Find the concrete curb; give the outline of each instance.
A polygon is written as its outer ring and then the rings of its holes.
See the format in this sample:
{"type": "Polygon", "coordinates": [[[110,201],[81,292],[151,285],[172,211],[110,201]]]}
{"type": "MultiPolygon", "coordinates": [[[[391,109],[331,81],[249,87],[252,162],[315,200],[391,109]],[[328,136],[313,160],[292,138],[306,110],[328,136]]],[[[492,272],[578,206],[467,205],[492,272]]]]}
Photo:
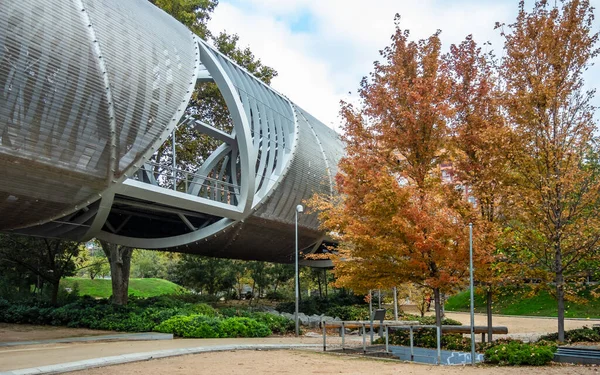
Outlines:
{"type": "Polygon", "coordinates": [[[118,334],[94,336],[74,337],[57,339],[14,342],[10,342],[0,343],[0,347],[46,344],[61,343],[84,342],[107,341],[115,340],[122,341],[136,341],[141,340],[145,341],[154,340],[172,340],[174,334],[148,332],[150,333],[134,333],[118,334]]]}
{"type": "Polygon", "coordinates": [[[0,372],[0,375],[19,375],[42,374],[55,374],[67,372],[76,371],[92,368],[123,364],[140,361],[193,354],[212,352],[238,350],[268,350],[321,347],[323,345],[313,344],[259,344],[255,345],[230,345],[207,347],[184,348],[138,353],[127,354],[116,356],[104,357],[44,366],[0,372]]]}

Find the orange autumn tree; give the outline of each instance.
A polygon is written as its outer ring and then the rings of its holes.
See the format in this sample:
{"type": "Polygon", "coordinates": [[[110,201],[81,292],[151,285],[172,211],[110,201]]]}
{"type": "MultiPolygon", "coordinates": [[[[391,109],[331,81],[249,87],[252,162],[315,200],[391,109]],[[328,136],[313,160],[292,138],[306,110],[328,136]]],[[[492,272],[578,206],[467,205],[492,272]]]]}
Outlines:
{"type": "Polygon", "coordinates": [[[343,104],[341,112],[345,122],[346,157],[341,160],[336,178],[339,195],[333,201],[318,197],[310,204],[319,211],[323,228],[339,241],[337,253],[333,260],[338,284],[361,290],[369,289],[377,282],[387,286],[409,281],[432,288],[436,309],[436,324],[441,325],[440,293],[449,291],[454,287],[465,283],[468,269],[468,230],[466,224],[472,216],[472,208],[452,186],[442,183],[440,176],[440,164],[446,157],[449,136],[448,119],[453,113],[449,105],[450,87],[449,78],[441,57],[439,31],[425,40],[409,41],[409,32],[399,28],[397,15],[396,31],[392,38],[392,44],[381,51],[383,62],[376,62],[369,78],[362,79],[360,90],[361,104],[359,110],[349,104],[343,104]]]}
{"type": "Polygon", "coordinates": [[[478,234],[474,249],[474,256],[478,265],[475,269],[475,280],[485,289],[487,297],[488,333],[488,341],[492,341],[492,298],[493,288],[507,281],[511,264],[503,262],[502,254],[497,248],[502,227],[502,219],[506,213],[504,208],[508,199],[509,161],[512,157],[512,136],[510,128],[506,125],[500,109],[498,79],[494,69],[494,55],[490,53],[483,53],[470,34],[460,45],[452,45],[445,59],[452,77],[452,92],[450,101],[454,110],[454,115],[451,120],[452,138],[452,160],[455,176],[467,196],[475,198],[475,204],[479,219],[475,229],[478,234]]]}
{"type": "Polygon", "coordinates": [[[593,9],[587,0],[573,0],[557,2],[537,1],[531,12],[526,12],[522,1],[516,22],[503,31],[506,53],[501,66],[501,76],[506,87],[504,107],[519,144],[513,167],[518,178],[515,188],[519,195],[513,202],[516,214],[510,224],[521,259],[529,261],[529,265],[555,294],[557,300],[559,340],[564,341],[565,292],[578,274],[580,263],[596,255],[600,238],[600,221],[598,215],[598,204],[600,200],[600,181],[598,177],[597,148],[593,135],[596,130],[594,122],[594,108],[590,102],[595,92],[585,90],[583,74],[591,66],[590,61],[598,55],[597,42],[599,33],[592,33],[593,9]]]}

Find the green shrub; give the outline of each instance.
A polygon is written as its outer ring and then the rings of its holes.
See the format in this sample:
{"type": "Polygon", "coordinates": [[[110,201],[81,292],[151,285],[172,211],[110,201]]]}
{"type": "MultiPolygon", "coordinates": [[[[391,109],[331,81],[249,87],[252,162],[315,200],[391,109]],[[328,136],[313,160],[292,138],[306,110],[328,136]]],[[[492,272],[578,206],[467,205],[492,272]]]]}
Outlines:
{"type": "Polygon", "coordinates": [[[210,317],[203,315],[192,315],[190,316],[175,316],[163,322],[155,327],[155,331],[166,333],[172,333],[177,336],[181,337],[196,338],[215,338],[238,337],[265,337],[272,333],[265,324],[249,318],[237,317],[222,319],[215,317],[210,317]]]}
{"type": "Polygon", "coordinates": [[[242,317],[233,317],[223,320],[222,325],[222,329],[225,336],[223,337],[265,337],[271,334],[269,327],[265,324],[254,319],[242,317]]]}
{"type": "Polygon", "coordinates": [[[171,333],[177,336],[182,337],[207,338],[215,338],[222,337],[221,320],[218,318],[201,315],[192,315],[190,316],[175,316],[161,323],[154,328],[155,331],[166,333],[171,333]]]}
{"type": "Polygon", "coordinates": [[[275,301],[282,301],[287,299],[289,297],[284,294],[284,293],[277,291],[279,292],[275,292],[271,291],[266,294],[266,299],[272,300],[275,301]]]}
{"type": "Polygon", "coordinates": [[[194,314],[204,315],[208,316],[215,317],[219,314],[217,312],[214,308],[207,304],[203,303],[197,303],[199,304],[187,305],[190,307],[186,308],[191,312],[196,313],[194,314]]]}
{"type": "Polygon", "coordinates": [[[218,311],[220,315],[225,317],[246,316],[252,313],[247,309],[249,308],[243,307],[223,307],[225,308],[220,308],[218,311]]]}
{"type": "MultiPolygon", "coordinates": [[[[582,328],[565,331],[565,342],[569,343],[582,342],[600,342],[600,327],[588,328],[590,327],[584,327],[582,328]]],[[[540,337],[540,340],[553,341],[558,341],[558,333],[554,333],[546,335],[540,337]]]]}
{"type": "Polygon", "coordinates": [[[162,296],[144,299],[133,298],[128,306],[113,306],[108,299],[97,300],[90,298],[80,298],[73,302],[60,307],[56,307],[33,301],[26,304],[11,303],[0,298],[0,322],[50,325],[133,332],[160,330],[172,333],[182,337],[261,337],[269,335],[273,332],[280,333],[294,332],[294,323],[290,319],[266,313],[257,313],[239,309],[232,309],[226,312],[231,319],[222,319],[212,306],[201,303],[188,303],[169,296],[162,296]]]}
{"type": "Polygon", "coordinates": [[[344,321],[363,320],[369,320],[369,311],[368,306],[352,305],[350,306],[336,306],[328,309],[325,313],[328,316],[337,317],[344,321]]]}
{"type": "MultiPolygon", "coordinates": [[[[422,325],[436,325],[436,320],[435,316],[428,316],[422,317],[417,315],[411,314],[402,314],[402,320],[411,320],[418,321],[422,325]]],[[[456,320],[448,318],[442,318],[442,325],[462,325],[462,323],[456,320]]]]}
{"type": "Polygon", "coordinates": [[[218,310],[220,314],[225,317],[244,317],[253,319],[266,325],[273,333],[280,334],[284,334],[294,332],[295,328],[295,324],[294,321],[285,317],[263,312],[253,312],[243,308],[236,308],[230,307],[218,310]]]}
{"type": "Polygon", "coordinates": [[[517,341],[512,341],[507,343],[499,343],[488,348],[485,352],[485,362],[502,366],[514,366],[523,365],[540,366],[548,364],[553,359],[555,350],[557,345],[543,341],[536,343],[524,343],[517,341]]]}
{"type": "Polygon", "coordinates": [[[295,331],[295,322],[288,318],[268,313],[256,312],[249,317],[259,322],[265,324],[269,328],[272,333],[281,334],[291,333],[295,331]]]}
{"type": "MultiPolygon", "coordinates": [[[[454,333],[446,333],[441,335],[441,347],[448,350],[469,351],[471,347],[471,342],[470,338],[465,338],[462,334],[454,333]]],[[[430,348],[437,348],[437,343],[436,330],[433,328],[415,328],[413,331],[413,345],[417,347],[430,348]]],[[[398,329],[393,331],[392,331],[389,337],[389,343],[392,345],[410,346],[410,331],[407,329],[398,329]]]]}
{"type": "MultiPolygon", "coordinates": [[[[319,314],[327,314],[327,310],[337,307],[357,305],[365,305],[363,297],[344,292],[340,292],[338,293],[333,293],[326,297],[315,296],[307,297],[303,297],[299,305],[300,311],[308,315],[319,314]]],[[[295,302],[283,302],[285,303],[280,303],[276,306],[276,310],[280,312],[294,313],[295,309],[295,302]]]]}

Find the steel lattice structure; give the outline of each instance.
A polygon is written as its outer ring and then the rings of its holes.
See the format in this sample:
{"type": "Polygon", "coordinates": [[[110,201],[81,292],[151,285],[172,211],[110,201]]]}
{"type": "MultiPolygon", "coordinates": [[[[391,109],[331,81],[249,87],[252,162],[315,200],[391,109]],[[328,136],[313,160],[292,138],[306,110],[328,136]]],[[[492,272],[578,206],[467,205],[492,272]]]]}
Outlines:
{"type": "MultiPolygon", "coordinates": [[[[0,12],[0,230],[31,235],[86,240],[94,237],[127,246],[204,254],[212,256],[287,262],[293,259],[294,207],[315,192],[332,193],[336,166],[344,150],[337,134],[295,104],[248,73],[147,0],[63,0],[57,1],[7,0],[0,12]],[[160,177],[151,171],[150,158],[178,126],[189,126],[221,143],[194,173],[172,170],[172,178],[186,180],[177,191],[158,186],[160,177]],[[233,131],[226,132],[195,119],[186,109],[198,80],[215,82],[224,98],[233,123],[233,131]]],[[[316,251],[324,239],[314,213],[299,217],[301,248],[306,252],[316,251]]]]}

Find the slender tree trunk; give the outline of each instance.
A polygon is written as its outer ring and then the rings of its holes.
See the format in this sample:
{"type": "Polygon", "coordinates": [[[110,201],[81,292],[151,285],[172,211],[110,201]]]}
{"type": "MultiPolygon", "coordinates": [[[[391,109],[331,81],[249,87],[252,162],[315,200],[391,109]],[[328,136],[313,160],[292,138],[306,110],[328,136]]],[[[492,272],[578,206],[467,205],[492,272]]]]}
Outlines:
{"type": "Polygon", "coordinates": [[[557,272],[556,277],[556,293],[558,305],[558,339],[560,343],[564,342],[564,280],[562,272],[557,272]]]}
{"type": "Polygon", "coordinates": [[[440,290],[439,288],[435,288],[433,289],[434,293],[434,301],[435,307],[434,305],[435,311],[436,321],[436,325],[441,328],[442,322],[441,300],[440,295],[440,290]]]}
{"type": "Polygon", "coordinates": [[[253,304],[252,303],[253,298],[254,300],[255,286],[256,284],[254,280],[253,282],[251,292],[251,297],[249,299],[249,305],[253,304]]]}
{"type": "Polygon", "coordinates": [[[109,261],[111,271],[112,291],[112,303],[118,305],[127,305],[128,301],[128,288],[130,273],[130,267],[133,249],[128,247],[100,241],[103,249],[109,261]]]}
{"type": "Polygon", "coordinates": [[[492,292],[491,288],[488,288],[487,293],[487,315],[488,335],[488,342],[491,343],[492,341],[492,336],[493,332],[492,325],[492,292]]]}
{"type": "Polygon", "coordinates": [[[320,275],[317,278],[318,283],[319,297],[322,297],[322,285],[320,275]]]}
{"type": "Polygon", "coordinates": [[[51,303],[54,305],[56,305],[58,301],[58,296],[60,284],[60,280],[51,283],[51,303]]]}
{"type": "Polygon", "coordinates": [[[323,270],[324,272],[325,288],[325,296],[328,297],[328,284],[327,273],[327,269],[324,268],[323,270]]]}

